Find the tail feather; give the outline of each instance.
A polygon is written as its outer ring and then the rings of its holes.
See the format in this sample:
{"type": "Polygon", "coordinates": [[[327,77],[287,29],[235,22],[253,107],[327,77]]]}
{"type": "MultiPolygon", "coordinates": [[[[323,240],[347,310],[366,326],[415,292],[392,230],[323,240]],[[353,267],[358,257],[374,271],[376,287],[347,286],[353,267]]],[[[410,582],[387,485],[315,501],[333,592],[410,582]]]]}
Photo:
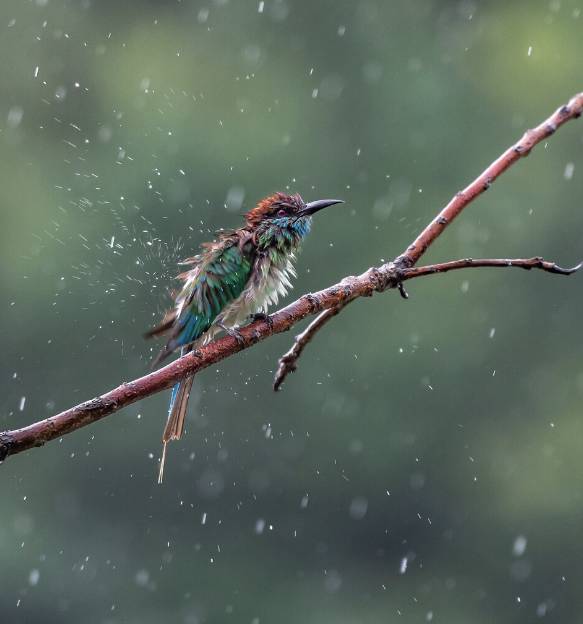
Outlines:
{"type": "Polygon", "coordinates": [[[169,411],[169,416],[162,438],[163,445],[164,445],[160,469],[158,482],[162,483],[167,443],[171,440],[181,438],[183,432],[185,415],[194,378],[194,376],[190,376],[175,386],[173,390],[169,411]]]}
{"type": "Polygon", "coordinates": [[[194,376],[190,376],[176,386],[173,392],[172,401],[169,410],[169,418],[165,428],[162,440],[165,442],[175,439],[180,439],[183,432],[184,422],[184,418],[194,378],[194,376]]]}

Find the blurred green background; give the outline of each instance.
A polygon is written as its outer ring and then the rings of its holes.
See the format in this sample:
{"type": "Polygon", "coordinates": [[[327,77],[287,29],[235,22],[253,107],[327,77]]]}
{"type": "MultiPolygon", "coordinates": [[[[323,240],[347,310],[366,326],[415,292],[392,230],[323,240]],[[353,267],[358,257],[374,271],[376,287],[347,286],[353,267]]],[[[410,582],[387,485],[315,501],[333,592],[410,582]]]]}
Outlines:
{"type": "MultiPolygon", "coordinates": [[[[169,392],[162,393],[40,449],[10,458],[0,469],[0,601],[3,623],[277,623],[477,622],[583,622],[583,418],[583,273],[567,278],[536,272],[479,269],[410,281],[408,302],[391,292],[354,303],[322,330],[278,395],[270,388],[278,357],[291,345],[292,334],[277,336],[198,375],[183,439],[170,445],[163,487],[156,483],[169,392]]],[[[583,88],[583,18],[580,1],[270,0],[5,1],[0,8],[0,287],[0,429],[13,429],[37,421],[145,374],[161,344],[143,343],[141,335],[167,307],[179,259],[193,255],[216,229],[240,226],[239,214],[275,190],[299,192],[306,201],[337,196],[347,203],[318,215],[300,258],[292,299],[398,256],[436,213],[504,150],[583,88]]],[[[423,264],[467,257],[544,257],[566,267],[583,261],[583,121],[572,121],[505,174],[450,227],[424,257],[423,264]]]]}

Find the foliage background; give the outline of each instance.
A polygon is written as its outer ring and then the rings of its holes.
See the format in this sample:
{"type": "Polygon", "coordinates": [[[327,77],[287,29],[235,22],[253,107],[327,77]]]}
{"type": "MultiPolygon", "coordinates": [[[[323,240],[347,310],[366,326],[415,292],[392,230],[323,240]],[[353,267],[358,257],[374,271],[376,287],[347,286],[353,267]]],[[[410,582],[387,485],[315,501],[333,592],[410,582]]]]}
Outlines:
{"type": "MultiPolygon", "coordinates": [[[[0,601],[3,623],[232,622],[530,622],[543,617],[566,623],[581,620],[583,385],[582,281],[535,272],[475,270],[411,281],[407,303],[394,292],[354,303],[322,331],[278,396],[271,391],[272,372],[293,336],[278,336],[198,376],[184,439],[170,446],[164,486],[155,484],[169,392],[158,395],[61,440],[11,459],[0,468],[0,601]]],[[[212,1],[6,0],[0,8],[0,285],[0,428],[23,427],[144,374],[159,346],[142,342],[140,335],[166,308],[177,261],[190,255],[219,227],[238,227],[240,213],[274,190],[299,191],[306,200],[341,197],[347,204],[319,214],[298,263],[295,295],[324,287],[401,253],[437,211],[514,141],[582,89],[583,17],[579,1],[319,0],[212,1]]],[[[543,257],[569,267],[583,260],[583,125],[575,120],[517,164],[449,228],[424,258],[427,262],[469,257],[543,257]]]]}

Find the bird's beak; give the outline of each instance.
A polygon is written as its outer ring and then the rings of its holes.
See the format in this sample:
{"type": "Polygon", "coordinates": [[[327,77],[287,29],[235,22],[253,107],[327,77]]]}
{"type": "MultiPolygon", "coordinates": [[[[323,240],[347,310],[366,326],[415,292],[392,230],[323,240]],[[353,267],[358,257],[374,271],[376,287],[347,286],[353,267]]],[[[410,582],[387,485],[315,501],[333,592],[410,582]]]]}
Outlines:
{"type": "Polygon", "coordinates": [[[305,207],[300,213],[299,216],[309,216],[314,214],[320,210],[327,207],[335,204],[344,203],[344,200],[328,199],[326,200],[320,200],[308,203],[305,207]]]}

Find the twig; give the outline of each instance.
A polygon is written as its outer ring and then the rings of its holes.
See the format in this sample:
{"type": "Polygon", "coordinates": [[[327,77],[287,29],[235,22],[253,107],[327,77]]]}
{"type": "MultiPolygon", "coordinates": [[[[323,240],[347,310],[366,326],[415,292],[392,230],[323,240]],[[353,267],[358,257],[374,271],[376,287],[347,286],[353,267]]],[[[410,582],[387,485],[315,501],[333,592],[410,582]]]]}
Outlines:
{"type": "Polygon", "coordinates": [[[285,377],[296,370],[296,363],[308,343],[311,342],[315,335],[323,326],[343,309],[345,304],[328,309],[323,312],[313,321],[308,326],[302,333],[296,336],[292,348],[279,359],[279,368],[275,375],[273,387],[276,392],[280,390],[285,377]]]}
{"type": "Polygon", "coordinates": [[[416,268],[412,268],[403,270],[403,281],[424,275],[447,272],[452,270],[477,267],[515,267],[527,270],[537,269],[556,274],[569,275],[578,271],[583,267],[583,262],[573,268],[567,269],[562,268],[554,263],[546,262],[541,256],[528,259],[462,259],[455,261],[416,268]]]}
{"type": "MultiPolygon", "coordinates": [[[[273,334],[289,331],[295,324],[308,316],[315,315],[327,310],[336,309],[335,313],[330,312],[316,320],[309,334],[312,338],[326,322],[356,298],[370,296],[396,287],[405,295],[402,282],[408,279],[455,268],[464,268],[459,262],[446,265],[434,265],[424,272],[420,269],[411,269],[428,247],[459,212],[496,178],[520,157],[525,155],[537,143],[551,134],[566,121],[580,116],[583,106],[583,94],[579,94],[536,129],[526,133],[522,140],[504,154],[462,193],[457,195],[432,223],[416,239],[403,255],[379,268],[371,268],[359,276],[346,278],[339,283],[314,294],[304,296],[272,315],[272,324],[259,320],[240,330],[244,340],[243,344],[228,336],[202,347],[202,359],[191,354],[180,358],[163,368],[134,381],[126,383],[99,397],[81,404],[57,415],[17,430],[0,433],[0,463],[10,456],[44,444],[107,416],[135,402],[173,386],[179,381],[265,339],[273,334]]],[[[577,269],[562,270],[548,262],[550,268],[543,269],[551,272],[567,274],[577,269]]],[[[529,268],[541,268],[542,259],[529,268]]],[[[467,266],[480,266],[473,260],[467,266]]]]}

